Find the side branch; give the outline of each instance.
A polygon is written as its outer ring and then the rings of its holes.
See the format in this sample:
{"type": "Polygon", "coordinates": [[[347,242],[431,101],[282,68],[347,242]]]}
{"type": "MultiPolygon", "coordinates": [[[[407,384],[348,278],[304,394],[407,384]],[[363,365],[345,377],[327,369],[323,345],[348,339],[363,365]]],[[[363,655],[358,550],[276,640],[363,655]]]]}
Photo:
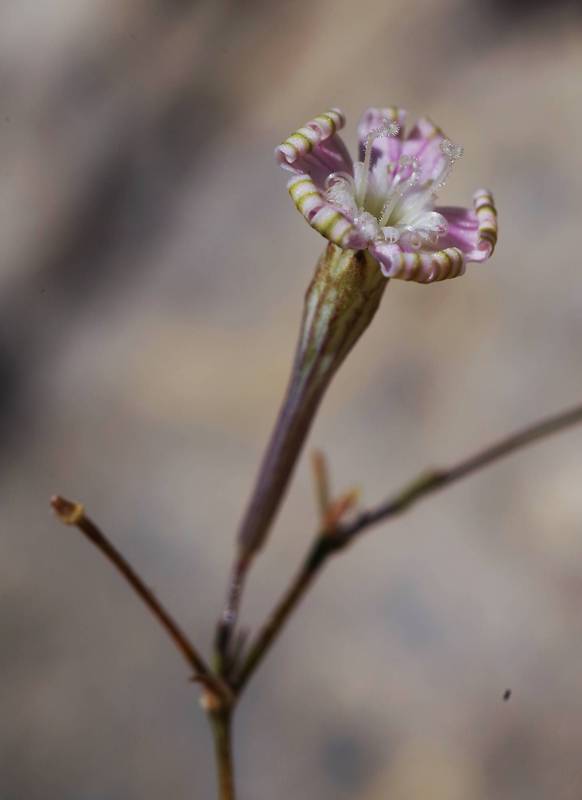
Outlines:
{"type": "Polygon", "coordinates": [[[164,629],[187,662],[194,670],[194,678],[208,690],[222,700],[230,703],[231,693],[228,687],[212,673],[209,667],[182,630],[124,557],[85,514],[83,506],[58,496],[51,498],[51,505],[59,520],[65,524],[77,527],[115,567],[127,581],[164,629]]]}
{"type": "Polygon", "coordinates": [[[327,534],[317,536],[305,560],[282,598],[252,643],[248,653],[234,682],[234,689],[237,694],[241,692],[281,631],[290,615],[297,607],[326,561],[331,552],[329,547],[330,539],[327,534]]]}
{"type": "Polygon", "coordinates": [[[542,420],[445,469],[431,470],[424,472],[395,495],[375,508],[362,513],[350,523],[337,525],[332,529],[323,529],[317,535],[308,554],[291,584],[252,643],[235,682],[235,692],[240,693],[271,647],[280,634],[287,620],[302,599],[327,560],[331,555],[340,551],[363,531],[373,525],[391,518],[407,510],[420,499],[473,473],[530,444],[582,422],[582,404],[542,420]]]}
{"type": "Polygon", "coordinates": [[[444,488],[461,479],[509,455],[518,450],[556,433],[582,422],[582,404],[542,420],[524,429],[505,438],[448,468],[425,471],[413,481],[405,486],[403,490],[374,509],[362,513],[350,524],[342,527],[338,532],[338,548],[346,544],[361,531],[375,524],[403,512],[423,497],[439,489],[444,488]]]}

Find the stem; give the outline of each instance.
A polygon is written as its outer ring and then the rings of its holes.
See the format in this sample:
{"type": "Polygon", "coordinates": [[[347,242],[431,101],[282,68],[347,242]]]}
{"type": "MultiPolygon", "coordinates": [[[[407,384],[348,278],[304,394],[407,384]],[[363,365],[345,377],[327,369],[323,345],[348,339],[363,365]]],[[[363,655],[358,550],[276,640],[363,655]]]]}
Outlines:
{"type": "Polygon", "coordinates": [[[105,556],[122,575],[151,612],[169,636],[190,667],[194,669],[195,679],[201,682],[207,689],[223,700],[230,701],[231,691],[219,678],[213,675],[209,667],[186,635],[125,558],[85,514],[83,506],[58,496],[51,498],[52,507],[61,522],[77,527],[105,556]]]}
{"type": "Polygon", "coordinates": [[[415,503],[426,495],[450,485],[530,444],[582,422],[582,404],[540,421],[460,461],[448,468],[423,472],[396,494],[374,509],[362,513],[350,524],[336,527],[332,533],[318,534],[306,559],[285,593],[252,644],[235,683],[236,694],[240,693],[279,635],[291,613],[295,610],[329,557],[342,549],[364,530],[379,522],[387,520],[407,510],[415,503]]]}
{"type": "Polygon", "coordinates": [[[321,400],[334,374],[375,315],[387,283],[376,263],[365,251],[345,251],[330,243],[320,260],[313,280],[307,291],[299,340],[289,384],[246,511],[239,530],[237,554],[231,576],[226,605],[220,621],[217,636],[217,648],[224,658],[232,631],[235,627],[247,572],[256,554],[263,545],[283,499],[297,461],[321,400]]]}
{"type": "Polygon", "coordinates": [[[210,720],[212,728],[215,747],[216,760],[219,789],[219,800],[235,800],[234,767],[232,749],[232,711],[218,711],[210,714],[210,720]]]}
{"type": "Polygon", "coordinates": [[[296,369],[293,374],[259,473],[256,485],[238,538],[246,543],[239,549],[229,580],[226,604],[217,630],[216,649],[220,660],[226,663],[229,642],[238,618],[238,613],[248,570],[255,552],[262,543],[282,501],[294,468],[327,383],[318,387],[316,392],[312,387],[301,385],[296,369]],[[307,389],[311,389],[311,396],[307,395],[307,389]],[[247,549],[246,542],[252,542],[247,549]]]}

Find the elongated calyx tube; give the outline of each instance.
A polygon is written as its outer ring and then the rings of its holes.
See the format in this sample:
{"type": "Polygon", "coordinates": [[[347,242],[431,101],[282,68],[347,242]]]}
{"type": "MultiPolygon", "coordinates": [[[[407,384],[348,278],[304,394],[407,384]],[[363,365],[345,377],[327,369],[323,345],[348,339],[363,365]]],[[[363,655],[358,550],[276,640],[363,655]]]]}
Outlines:
{"type": "Polygon", "coordinates": [[[247,566],[264,543],[283,497],[320,402],[334,374],[374,317],[388,281],[374,258],[366,251],[344,250],[330,242],[319,260],[314,277],[306,293],[299,340],[289,383],[249,504],[241,524],[238,537],[239,563],[247,566]]]}

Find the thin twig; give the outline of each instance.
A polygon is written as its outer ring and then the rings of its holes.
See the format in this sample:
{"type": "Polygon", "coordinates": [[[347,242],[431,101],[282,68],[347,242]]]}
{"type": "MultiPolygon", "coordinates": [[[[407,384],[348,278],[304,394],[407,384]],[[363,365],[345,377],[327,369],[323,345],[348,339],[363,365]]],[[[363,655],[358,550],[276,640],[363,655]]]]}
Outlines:
{"type": "Polygon", "coordinates": [[[349,524],[337,526],[331,534],[324,532],[318,534],[304,562],[284,595],[251,645],[248,653],[235,682],[235,693],[240,693],[280,633],[290,615],[295,609],[329,557],[342,549],[363,531],[373,525],[391,518],[407,510],[420,499],[437,490],[445,487],[541,439],[582,422],[582,404],[566,411],[542,420],[516,433],[509,436],[448,468],[425,471],[395,495],[374,509],[364,512],[349,524]]]}
{"type": "Polygon", "coordinates": [[[323,452],[315,449],[312,454],[312,466],[316,499],[318,509],[320,524],[322,528],[325,526],[331,497],[329,477],[329,473],[327,465],[327,461],[323,452]]]}
{"type": "Polygon", "coordinates": [[[555,433],[582,422],[582,404],[544,419],[526,428],[507,437],[448,468],[426,471],[409,484],[399,493],[374,509],[364,512],[349,525],[341,529],[340,536],[346,543],[366,528],[402,512],[426,495],[443,488],[509,455],[518,450],[555,433]]]}
{"type": "Polygon", "coordinates": [[[234,682],[234,690],[237,696],[242,690],[280,632],[291,613],[295,610],[330,554],[326,543],[331,539],[324,534],[317,537],[307,557],[297,573],[290,586],[251,645],[248,653],[234,682]]]}
{"type": "Polygon", "coordinates": [[[51,505],[59,520],[64,523],[78,528],[105,556],[124,577],[168,634],[177,648],[195,673],[194,679],[203,684],[206,690],[214,693],[223,701],[230,702],[232,694],[227,685],[211,672],[209,667],[185,634],[124,557],[86,515],[82,505],[65,499],[59,496],[51,498],[51,505]]]}

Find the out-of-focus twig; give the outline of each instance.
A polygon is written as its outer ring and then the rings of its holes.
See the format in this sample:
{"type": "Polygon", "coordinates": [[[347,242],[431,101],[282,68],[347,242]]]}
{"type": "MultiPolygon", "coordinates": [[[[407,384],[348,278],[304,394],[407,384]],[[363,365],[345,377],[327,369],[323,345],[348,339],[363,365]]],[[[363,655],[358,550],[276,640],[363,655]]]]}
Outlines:
{"type": "Polygon", "coordinates": [[[503,439],[448,468],[442,469],[427,470],[393,497],[375,508],[361,514],[349,525],[344,527],[340,533],[342,544],[346,544],[365,529],[402,512],[426,495],[443,488],[539,440],[582,422],[582,404],[560,413],[546,418],[530,426],[503,439]]]}
{"type": "Polygon", "coordinates": [[[340,525],[341,521],[356,505],[360,497],[360,491],[357,487],[348,490],[331,502],[329,506],[323,522],[322,530],[329,535],[334,535],[340,525]]]}
{"type": "Polygon", "coordinates": [[[312,454],[312,466],[316,499],[321,527],[325,526],[327,516],[330,503],[330,490],[329,475],[327,463],[324,453],[319,450],[314,450],[312,454]]]}
{"type": "Polygon", "coordinates": [[[409,509],[412,505],[425,496],[454,483],[530,444],[582,422],[582,404],[539,421],[462,460],[450,467],[425,471],[393,496],[375,508],[361,513],[351,523],[338,525],[330,532],[324,530],[318,533],[308,554],[288,589],[252,643],[235,682],[236,693],[242,690],[280,633],[290,615],[295,609],[330,556],[344,548],[365,530],[373,525],[387,520],[409,509]]]}
{"type": "Polygon", "coordinates": [[[194,672],[194,679],[202,684],[206,690],[222,701],[230,703],[233,695],[226,684],[214,674],[183,631],[129,563],[85,513],[84,508],[81,504],[70,501],[60,496],[54,496],[51,500],[51,505],[59,520],[65,524],[74,526],[84,534],[116,568],[123,576],[159,622],[194,672]]]}

